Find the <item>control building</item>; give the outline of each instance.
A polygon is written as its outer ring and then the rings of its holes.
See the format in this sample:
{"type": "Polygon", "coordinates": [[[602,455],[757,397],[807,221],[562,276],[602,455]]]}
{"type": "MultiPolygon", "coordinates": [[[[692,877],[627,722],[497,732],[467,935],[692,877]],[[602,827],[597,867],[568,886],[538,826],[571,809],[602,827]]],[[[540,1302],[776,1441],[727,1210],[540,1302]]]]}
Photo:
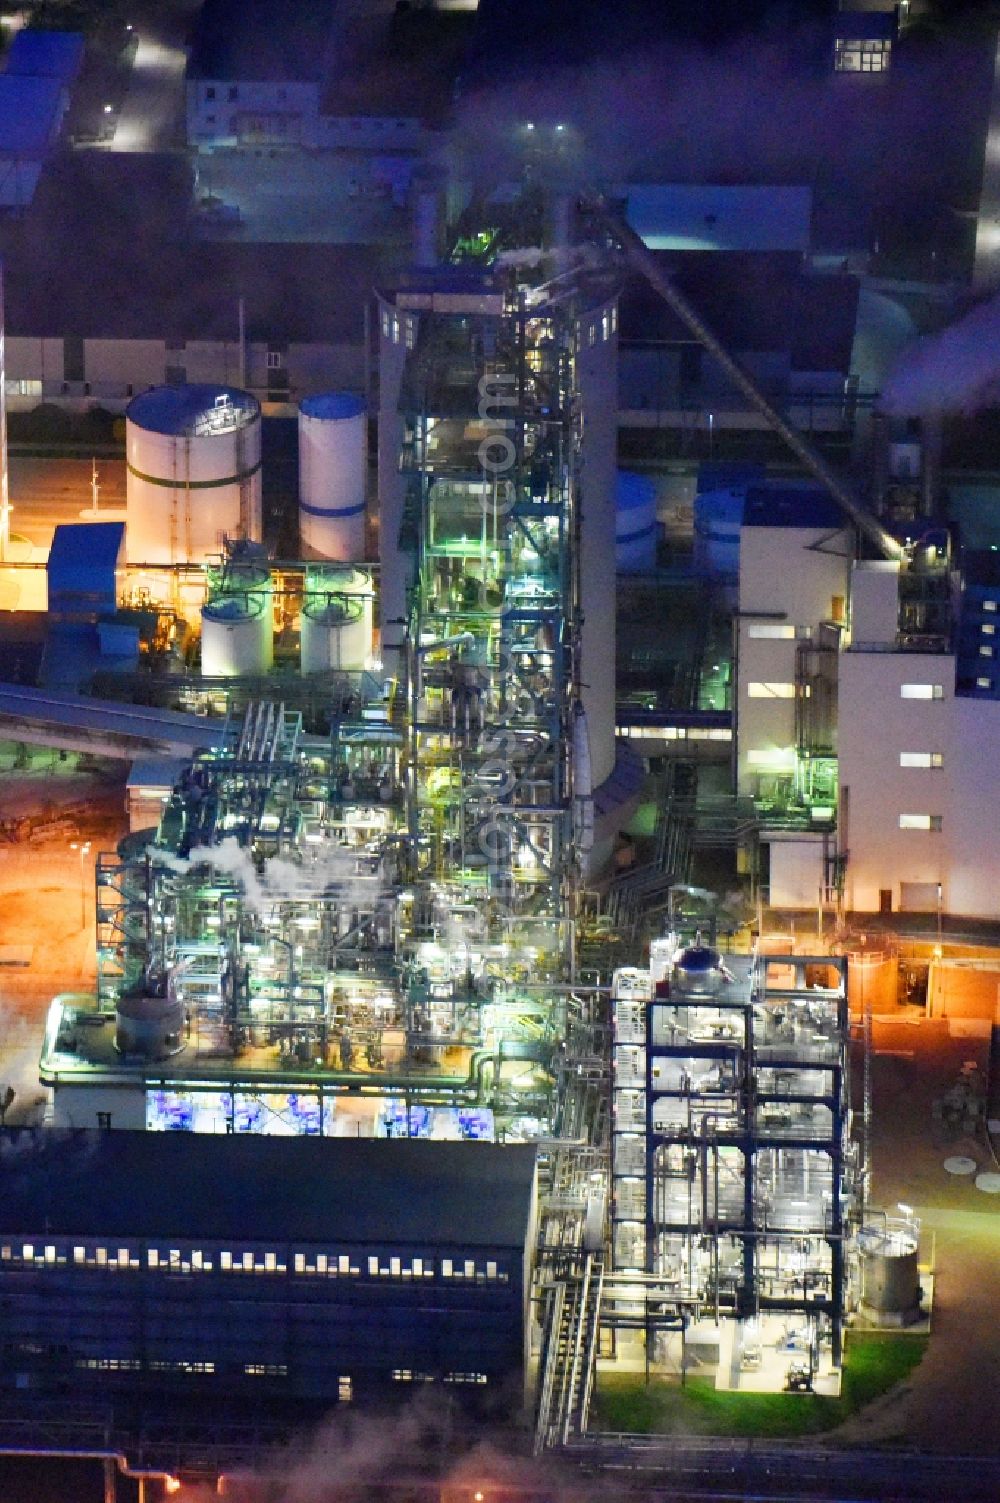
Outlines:
{"type": "Polygon", "coordinates": [[[0,1386],[33,1390],[113,1390],[200,1393],[205,1400],[237,1394],[337,1401],[408,1394],[416,1384],[445,1384],[461,1401],[523,1403],[529,1322],[529,1278],[535,1234],[535,1148],[456,1144],[277,1141],[255,1137],[103,1132],[49,1135],[7,1131],[0,1146],[0,1386]]]}

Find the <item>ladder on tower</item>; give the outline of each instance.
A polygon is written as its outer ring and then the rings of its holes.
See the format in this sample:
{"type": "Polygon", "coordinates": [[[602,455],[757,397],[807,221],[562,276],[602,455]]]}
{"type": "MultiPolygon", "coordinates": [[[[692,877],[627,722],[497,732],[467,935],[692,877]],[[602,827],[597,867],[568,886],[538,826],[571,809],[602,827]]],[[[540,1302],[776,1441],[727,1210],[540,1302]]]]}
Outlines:
{"type": "Polygon", "coordinates": [[[584,1256],[582,1267],[549,1285],[547,1292],[534,1449],[536,1455],[554,1446],[562,1446],[586,1433],[595,1372],[604,1276],[603,1253],[589,1250],[584,1256]]]}

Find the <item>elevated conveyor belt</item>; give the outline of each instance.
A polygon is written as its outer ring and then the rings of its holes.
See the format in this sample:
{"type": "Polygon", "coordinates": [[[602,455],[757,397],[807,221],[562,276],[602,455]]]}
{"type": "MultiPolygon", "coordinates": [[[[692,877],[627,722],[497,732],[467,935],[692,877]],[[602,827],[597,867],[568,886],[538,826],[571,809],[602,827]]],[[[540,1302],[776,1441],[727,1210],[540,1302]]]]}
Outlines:
{"type": "Polygon", "coordinates": [[[71,694],[61,694],[6,683],[0,686],[0,738],[124,760],[151,753],[166,755],[191,755],[196,749],[213,745],[222,732],[224,721],[143,706],[137,706],[71,694]]]}

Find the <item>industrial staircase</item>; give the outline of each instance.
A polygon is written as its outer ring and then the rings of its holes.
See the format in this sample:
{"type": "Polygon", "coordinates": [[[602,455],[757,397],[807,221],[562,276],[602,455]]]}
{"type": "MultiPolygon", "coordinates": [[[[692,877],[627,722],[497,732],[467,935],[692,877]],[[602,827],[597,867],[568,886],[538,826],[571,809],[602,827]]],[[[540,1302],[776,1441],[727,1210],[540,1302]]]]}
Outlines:
{"type": "Polygon", "coordinates": [[[544,1334],[539,1369],[540,1376],[534,1446],[536,1456],[550,1447],[565,1445],[585,1434],[593,1388],[604,1277],[603,1252],[592,1249],[582,1254],[582,1263],[547,1286],[545,1293],[544,1334]]]}
{"type": "Polygon", "coordinates": [[[697,767],[690,762],[679,761],[668,763],[666,782],[659,805],[654,835],[652,860],[625,873],[613,882],[607,898],[606,913],[617,933],[634,941],[642,939],[641,927],[650,917],[663,911],[668,906],[670,887],[688,882],[695,835],[697,793],[697,767]]]}

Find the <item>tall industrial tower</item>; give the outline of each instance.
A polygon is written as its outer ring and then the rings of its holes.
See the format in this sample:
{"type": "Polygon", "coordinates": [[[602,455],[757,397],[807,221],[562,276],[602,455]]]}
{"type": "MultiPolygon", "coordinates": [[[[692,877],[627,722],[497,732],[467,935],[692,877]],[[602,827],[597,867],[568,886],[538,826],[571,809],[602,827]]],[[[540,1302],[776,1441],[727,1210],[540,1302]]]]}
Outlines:
{"type": "MultiPolygon", "coordinates": [[[[606,276],[574,271],[530,282],[510,268],[486,273],[452,268],[423,274],[379,300],[381,589],[383,650],[409,686],[409,827],[420,875],[487,886],[495,925],[530,919],[560,922],[572,917],[572,885],[593,843],[593,793],[614,768],[614,541],[616,288],[606,276]]],[[[570,966],[572,932],[566,927],[561,948],[570,966]]]]}

